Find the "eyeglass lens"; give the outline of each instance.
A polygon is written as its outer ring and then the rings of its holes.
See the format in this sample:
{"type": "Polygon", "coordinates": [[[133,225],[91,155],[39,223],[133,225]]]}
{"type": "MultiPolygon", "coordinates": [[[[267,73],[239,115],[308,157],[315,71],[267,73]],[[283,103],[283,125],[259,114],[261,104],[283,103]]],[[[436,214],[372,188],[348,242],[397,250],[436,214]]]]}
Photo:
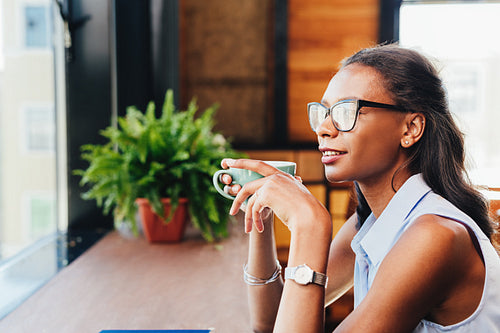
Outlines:
{"type": "MultiPolygon", "coordinates": [[[[356,117],[356,110],[357,106],[355,101],[349,101],[347,102],[343,102],[336,105],[331,109],[331,115],[332,122],[337,129],[341,131],[347,131],[353,128],[356,117]]],[[[312,129],[316,132],[318,128],[326,118],[328,114],[329,109],[322,105],[314,103],[314,104],[309,105],[309,118],[310,124],[312,129]]]]}

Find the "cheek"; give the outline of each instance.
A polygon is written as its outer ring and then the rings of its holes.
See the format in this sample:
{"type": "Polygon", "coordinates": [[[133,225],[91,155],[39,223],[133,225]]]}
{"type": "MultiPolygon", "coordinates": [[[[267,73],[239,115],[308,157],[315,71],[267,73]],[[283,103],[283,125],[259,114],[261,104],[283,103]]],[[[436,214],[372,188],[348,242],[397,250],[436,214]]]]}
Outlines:
{"type": "Polygon", "coordinates": [[[367,126],[360,128],[355,134],[354,132],[348,143],[352,159],[373,165],[381,163],[393,163],[399,152],[399,141],[400,135],[395,126],[383,126],[388,124],[383,124],[383,122],[379,122],[376,126],[367,126]]]}

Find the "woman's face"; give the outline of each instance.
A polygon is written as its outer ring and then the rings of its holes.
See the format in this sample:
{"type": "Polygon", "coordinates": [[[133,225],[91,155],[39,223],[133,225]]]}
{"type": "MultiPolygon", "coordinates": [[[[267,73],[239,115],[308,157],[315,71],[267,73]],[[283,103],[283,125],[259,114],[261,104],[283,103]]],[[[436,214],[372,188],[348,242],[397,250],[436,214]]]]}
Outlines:
{"type": "MultiPolygon", "coordinates": [[[[325,166],[325,173],[328,181],[357,181],[361,183],[368,183],[382,181],[386,176],[390,180],[395,171],[406,157],[400,145],[405,129],[404,125],[405,113],[378,108],[362,107],[354,128],[348,132],[339,132],[333,125],[329,116],[321,125],[317,131],[319,147],[323,154],[322,161],[325,166]]],[[[373,68],[358,64],[351,64],[340,70],[331,80],[322,99],[322,104],[329,107],[339,101],[347,99],[359,99],[388,104],[394,104],[391,94],[385,89],[380,74],[373,68]]]]}

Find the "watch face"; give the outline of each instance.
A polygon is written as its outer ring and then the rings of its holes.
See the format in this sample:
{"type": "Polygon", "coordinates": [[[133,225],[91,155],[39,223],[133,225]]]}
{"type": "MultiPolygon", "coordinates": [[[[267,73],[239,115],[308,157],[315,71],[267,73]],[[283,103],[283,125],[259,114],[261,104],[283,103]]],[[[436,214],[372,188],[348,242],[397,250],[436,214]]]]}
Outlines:
{"type": "Polygon", "coordinates": [[[305,284],[303,285],[310,283],[312,280],[312,276],[313,272],[309,267],[305,266],[299,266],[296,271],[295,274],[295,281],[300,284],[305,284]]]}

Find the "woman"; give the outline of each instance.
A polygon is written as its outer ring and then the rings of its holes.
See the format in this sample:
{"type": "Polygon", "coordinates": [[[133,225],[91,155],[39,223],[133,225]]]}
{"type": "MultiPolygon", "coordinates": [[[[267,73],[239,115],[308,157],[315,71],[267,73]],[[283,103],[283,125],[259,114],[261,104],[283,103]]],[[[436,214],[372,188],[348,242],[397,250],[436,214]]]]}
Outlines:
{"type": "MultiPolygon", "coordinates": [[[[349,218],[331,242],[331,218],[324,206],[314,198],[298,180],[259,161],[247,160],[224,160],[221,166],[244,168],[256,171],[266,176],[241,188],[236,184],[226,190],[237,195],[229,214],[236,214],[240,208],[245,210],[245,228],[250,234],[249,258],[245,270],[253,329],[258,332],[323,332],[324,305],[335,301],[354,285],[355,309],[334,332],[500,332],[500,260],[489,240],[492,230],[487,213],[487,203],[467,181],[464,165],[464,148],[463,139],[450,114],[441,81],[431,63],[417,52],[392,45],[386,45],[360,51],[344,61],[340,70],[331,80],[320,103],[309,103],[308,110],[310,123],[317,136],[327,179],[332,182],[355,181],[358,197],[357,213],[349,218]],[[272,210],[291,231],[290,253],[284,282],[279,276],[272,230],[272,210]],[[325,285],[325,272],[329,282],[325,285]]],[[[224,174],[223,181],[229,185],[230,177],[224,174]]]]}

